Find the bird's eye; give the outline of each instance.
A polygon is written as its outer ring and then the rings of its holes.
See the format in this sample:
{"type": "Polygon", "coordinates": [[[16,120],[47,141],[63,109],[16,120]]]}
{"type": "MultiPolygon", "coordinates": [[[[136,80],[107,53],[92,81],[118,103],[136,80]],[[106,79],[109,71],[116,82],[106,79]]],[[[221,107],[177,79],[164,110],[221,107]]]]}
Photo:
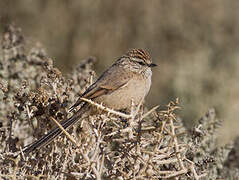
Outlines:
{"type": "Polygon", "coordinates": [[[141,61],[139,62],[138,63],[138,64],[143,65],[145,65],[145,63],[141,61]]]}

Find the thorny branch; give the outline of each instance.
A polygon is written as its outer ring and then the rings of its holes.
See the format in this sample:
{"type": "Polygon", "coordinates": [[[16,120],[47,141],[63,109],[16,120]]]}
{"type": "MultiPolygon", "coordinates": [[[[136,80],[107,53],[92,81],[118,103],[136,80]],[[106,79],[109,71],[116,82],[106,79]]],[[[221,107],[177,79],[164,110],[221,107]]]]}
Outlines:
{"type": "MultiPolygon", "coordinates": [[[[4,119],[0,124],[0,178],[5,179],[22,179],[26,178],[37,179],[57,179],[61,178],[86,179],[163,179],[167,178],[180,179],[188,178],[197,180],[205,176],[205,171],[209,163],[204,159],[204,148],[210,156],[217,151],[215,147],[216,137],[211,141],[218,122],[215,118],[215,112],[211,111],[199,122],[201,126],[194,130],[195,135],[187,134],[175,112],[178,108],[178,100],[169,103],[165,110],[158,111],[158,105],[145,113],[141,105],[132,108],[131,115],[118,112],[86,99],[82,99],[107,113],[82,118],[77,125],[67,131],[62,129],[67,138],[61,136],[47,146],[42,148],[23,159],[13,159],[8,149],[8,139],[9,131],[17,139],[15,145],[19,148],[33,141],[33,137],[40,137],[53,127],[51,119],[60,127],[59,122],[66,118],[68,105],[74,103],[76,94],[81,92],[92,83],[92,76],[94,72],[91,67],[96,59],[89,58],[81,62],[79,66],[75,68],[69,76],[63,77],[60,71],[53,66],[53,61],[46,54],[44,50],[34,46],[28,53],[24,52],[24,39],[19,30],[10,26],[4,34],[2,52],[0,49],[1,66],[0,71],[2,79],[0,83],[0,89],[3,94],[3,99],[1,115],[4,119]],[[203,146],[200,150],[202,162],[196,160],[195,147],[203,146]],[[9,130],[9,117],[13,113],[15,117],[9,130]],[[200,132],[207,133],[200,140],[200,132]],[[9,82],[5,86],[2,82],[9,82]],[[22,86],[22,82],[26,82],[26,85],[22,86]],[[204,167],[199,167],[202,163],[204,167]]],[[[223,162],[220,157],[226,158],[230,148],[224,148],[222,155],[218,155],[220,166],[223,162]]],[[[216,172],[214,167],[211,171],[216,172]]]]}

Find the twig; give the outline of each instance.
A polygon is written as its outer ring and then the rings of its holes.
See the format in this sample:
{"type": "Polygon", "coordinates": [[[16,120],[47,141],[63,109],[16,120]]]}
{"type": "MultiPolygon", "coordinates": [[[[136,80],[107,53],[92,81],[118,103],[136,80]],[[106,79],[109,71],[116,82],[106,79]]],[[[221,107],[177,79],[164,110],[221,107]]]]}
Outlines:
{"type": "Polygon", "coordinates": [[[80,152],[85,161],[89,163],[90,164],[92,165],[90,166],[92,169],[95,175],[97,180],[101,180],[101,175],[100,174],[95,167],[95,163],[91,163],[91,162],[88,156],[84,153],[83,153],[82,149],[79,149],[80,152]]]}
{"type": "Polygon", "coordinates": [[[143,119],[153,112],[154,111],[159,108],[159,105],[154,107],[143,115],[142,118],[143,119]]]}
{"type": "Polygon", "coordinates": [[[55,122],[55,123],[63,132],[69,139],[72,143],[74,143],[75,146],[79,146],[78,145],[74,138],[63,128],[61,124],[52,117],[49,118],[55,122]]]}
{"type": "Polygon", "coordinates": [[[178,159],[179,164],[181,169],[184,170],[185,170],[185,167],[182,161],[180,152],[179,151],[179,147],[177,137],[175,131],[174,122],[173,124],[173,120],[174,119],[170,118],[171,131],[173,140],[174,141],[174,145],[176,156],[178,159]]]}
{"type": "Polygon", "coordinates": [[[28,121],[34,131],[34,126],[32,120],[31,122],[31,118],[33,115],[32,111],[33,113],[32,109],[31,112],[28,105],[26,105],[26,108],[28,117],[28,121]]]}
{"type": "Polygon", "coordinates": [[[99,104],[89,99],[83,98],[80,99],[91,104],[104,111],[106,111],[110,114],[114,114],[118,116],[120,116],[127,119],[132,118],[132,115],[128,115],[114,110],[106,107],[101,104],[99,104]]]}

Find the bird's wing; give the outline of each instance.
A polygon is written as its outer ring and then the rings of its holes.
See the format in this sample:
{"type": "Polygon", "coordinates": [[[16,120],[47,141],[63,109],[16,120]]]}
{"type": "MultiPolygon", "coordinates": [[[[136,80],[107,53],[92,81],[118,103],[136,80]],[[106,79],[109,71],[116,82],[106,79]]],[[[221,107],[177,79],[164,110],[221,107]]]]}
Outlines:
{"type": "Polygon", "coordinates": [[[128,83],[132,76],[132,73],[130,73],[123,68],[116,65],[113,65],[100,76],[97,81],[90,86],[86,90],[80,97],[76,102],[70,109],[70,111],[71,111],[80,104],[81,104],[82,100],[80,98],[94,99],[102,95],[108,94],[120,88],[126,84],[128,83]]]}

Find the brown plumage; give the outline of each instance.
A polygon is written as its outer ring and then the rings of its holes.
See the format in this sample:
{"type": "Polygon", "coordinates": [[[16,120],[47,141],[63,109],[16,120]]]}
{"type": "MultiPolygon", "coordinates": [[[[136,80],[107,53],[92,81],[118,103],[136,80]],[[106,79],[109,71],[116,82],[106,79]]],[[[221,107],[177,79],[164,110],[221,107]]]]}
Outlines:
{"type": "MultiPolygon", "coordinates": [[[[145,97],[149,91],[151,84],[151,76],[152,74],[151,67],[156,66],[156,65],[152,63],[150,56],[146,50],[138,49],[131,50],[121,57],[109,68],[98,78],[98,80],[89,87],[87,89],[79,98],[76,102],[70,109],[69,112],[81,105],[81,107],[73,116],[66,120],[60,124],[66,129],[70,127],[78,121],[83,114],[91,113],[92,106],[84,102],[80,98],[83,97],[92,100],[99,103],[103,103],[106,107],[111,108],[115,110],[119,110],[123,109],[125,110],[130,109],[133,100],[136,105],[140,103],[145,97]]],[[[61,129],[57,127],[52,130],[49,133],[33,143],[23,148],[23,152],[27,154],[49,143],[62,133],[61,129]]]]}

